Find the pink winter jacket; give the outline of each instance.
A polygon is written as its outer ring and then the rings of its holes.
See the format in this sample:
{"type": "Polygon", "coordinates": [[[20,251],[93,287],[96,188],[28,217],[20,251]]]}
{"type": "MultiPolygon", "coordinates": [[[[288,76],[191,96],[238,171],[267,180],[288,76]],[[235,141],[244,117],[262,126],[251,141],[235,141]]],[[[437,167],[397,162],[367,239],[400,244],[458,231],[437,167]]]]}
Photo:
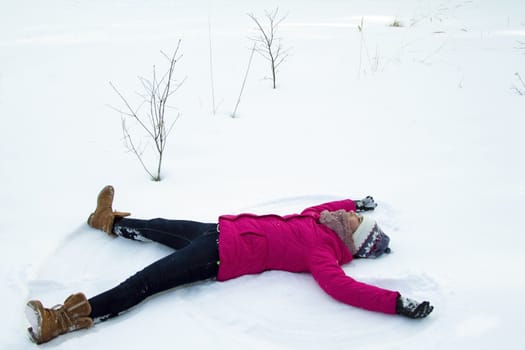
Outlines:
{"type": "Polygon", "coordinates": [[[219,218],[219,248],[220,262],[217,280],[224,281],[244,275],[260,273],[266,270],[282,270],[292,272],[310,272],[322,289],[332,297],[344,303],[370,310],[391,314],[395,314],[395,306],[398,293],[359,282],[345,275],[341,265],[350,262],[353,258],[349,250],[337,234],[319,222],[320,213],[324,210],[333,211],[343,209],[348,211],[356,209],[354,202],[349,199],[327,203],[305,209],[301,214],[294,214],[285,216],[244,214],[236,215],[224,215],[219,218]]]}

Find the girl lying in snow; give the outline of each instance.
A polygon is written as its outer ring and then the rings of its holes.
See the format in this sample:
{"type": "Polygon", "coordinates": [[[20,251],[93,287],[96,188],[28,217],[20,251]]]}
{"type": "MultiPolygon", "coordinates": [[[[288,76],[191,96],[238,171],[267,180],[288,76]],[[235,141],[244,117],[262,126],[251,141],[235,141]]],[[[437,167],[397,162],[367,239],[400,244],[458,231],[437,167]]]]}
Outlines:
{"type": "Polygon", "coordinates": [[[73,294],[66,299],[64,304],[50,309],[44,307],[40,301],[32,300],[27,303],[26,315],[31,326],[28,330],[35,343],[41,344],[67,332],[90,327],[97,321],[102,321],[115,316],[136,305],[148,297],[176,286],[212,278],[224,281],[248,274],[260,273],[266,270],[282,270],[292,272],[310,272],[323,290],[334,298],[344,303],[369,310],[392,314],[398,314],[412,318],[424,318],[434,309],[427,301],[420,303],[402,296],[398,292],[387,290],[359,282],[345,275],[341,265],[348,263],[354,258],[374,258],[390,252],[389,239],[372,219],[356,213],[374,209],[376,204],[371,196],[359,201],[344,200],[327,203],[305,209],[302,213],[284,216],[244,214],[219,216],[218,223],[203,223],[191,221],[157,219],[143,220],[124,218],[131,214],[112,210],[114,188],[107,185],[98,195],[96,211],[89,216],[88,225],[112,235],[140,241],[155,241],[173,248],[174,252],[152,264],[117,286],[88,300],[82,293],[73,294]]]}

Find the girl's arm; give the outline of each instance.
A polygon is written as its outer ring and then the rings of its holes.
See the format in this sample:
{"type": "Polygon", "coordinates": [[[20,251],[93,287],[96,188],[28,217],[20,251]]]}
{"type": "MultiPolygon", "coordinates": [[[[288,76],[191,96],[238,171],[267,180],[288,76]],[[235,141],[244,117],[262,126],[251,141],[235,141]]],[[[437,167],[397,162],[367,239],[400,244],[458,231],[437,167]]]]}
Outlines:
{"type": "Polygon", "coordinates": [[[334,201],[314,206],[304,209],[301,215],[311,215],[318,218],[321,212],[325,210],[332,211],[343,209],[346,211],[356,211],[356,204],[353,200],[349,199],[334,201]]]}
{"type": "Polygon", "coordinates": [[[328,249],[324,250],[320,249],[311,256],[311,272],[314,278],[323,290],[335,299],[349,305],[388,314],[396,314],[396,301],[400,294],[397,292],[384,289],[357,281],[346,275],[335,259],[328,249]]]}

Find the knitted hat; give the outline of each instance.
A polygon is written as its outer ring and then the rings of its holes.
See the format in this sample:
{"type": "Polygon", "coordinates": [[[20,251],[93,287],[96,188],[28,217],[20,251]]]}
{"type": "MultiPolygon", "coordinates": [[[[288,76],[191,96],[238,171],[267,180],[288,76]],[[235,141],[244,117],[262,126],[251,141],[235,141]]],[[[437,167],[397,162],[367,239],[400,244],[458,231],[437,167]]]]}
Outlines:
{"type": "Polygon", "coordinates": [[[388,247],[390,239],[379,227],[376,221],[370,218],[365,216],[362,222],[354,233],[353,236],[354,244],[358,251],[354,254],[356,257],[369,258],[374,258],[378,257],[384,253],[390,253],[390,248],[388,247]]]}
{"type": "Polygon", "coordinates": [[[389,242],[389,237],[382,231],[374,220],[368,217],[364,216],[362,222],[354,233],[350,226],[350,220],[351,214],[344,210],[330,211],[324,210],[320,216],[320,222],[335,232],[343,241],[350,251],[355,257],[370,258],[374,258],[379,256],[384,253],[390,253],[389,242]]]}

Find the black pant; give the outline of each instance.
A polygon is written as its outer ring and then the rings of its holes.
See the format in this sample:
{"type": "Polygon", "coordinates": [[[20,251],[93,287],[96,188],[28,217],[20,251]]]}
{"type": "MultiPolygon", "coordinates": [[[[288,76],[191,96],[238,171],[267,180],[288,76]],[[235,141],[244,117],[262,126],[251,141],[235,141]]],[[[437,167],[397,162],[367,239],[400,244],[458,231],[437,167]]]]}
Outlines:
{"type": "Polygon", "coordinates": [[[96,320],[103,320],[116,316],[122,312],[136,305],[148,297],[171,288],[185,284],[216,277],[217,276],[219,256],[218,251],[218,239],[217,224],[203,223],[191,221],[157,219],[149,220],[125,219],[116,220],[112,232],[122,237],[135,240],[153,240],[177,250],[171,254],[148,266],[123,282],[116,287],[94,297],[89,300],[92,310],[90,317],[96,320]]]}

